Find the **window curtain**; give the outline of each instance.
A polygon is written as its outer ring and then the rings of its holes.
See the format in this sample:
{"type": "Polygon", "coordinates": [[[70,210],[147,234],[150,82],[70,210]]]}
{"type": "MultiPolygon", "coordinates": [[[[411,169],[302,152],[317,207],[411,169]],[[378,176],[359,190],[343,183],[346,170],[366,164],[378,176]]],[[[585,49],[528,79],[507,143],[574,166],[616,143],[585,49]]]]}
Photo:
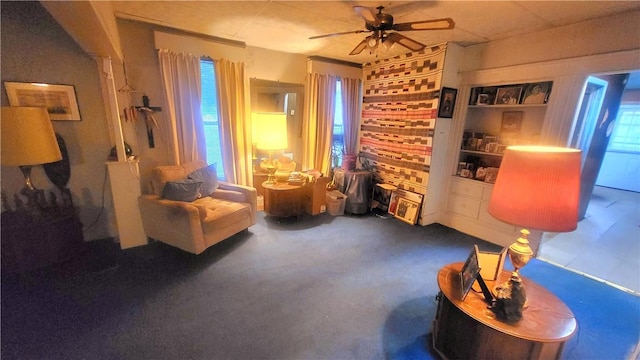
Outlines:
{"type": "Polygon", "coordinates": [[[201,92],[200,73],[200,58],[191,54],[183,53],[175,53],[166,49],[159,49],[158,54],[163,88],[165,96],[166,112],[170,122],[163,135],[168,141],[169,151],[175,165],[197,160],[206,160],[206,145],[200,105],[201,92]]]}
{"type": "Polygon", "coordinates": [[[344,154],[356,155],[358,151],[358,137],[360,120],[362,97],[362,81],[359,79],[353,79],[341,78],[341,87],[343,102],[343,112],[344,154]]]}
{"type": "Polygon", "coordinates": [[[331,152],[334,117],[336,77],[328,75],[323,75],[312,73],[307,75],[305,95],[305,118],[303,126],[304,142],[303,160],[302,165],[304,169],[315,169],[328,176],[331,166],[331,152]]]}
{"type": "Polygon", "coordinates": [[[247,109],[245,75],[245,68],[243,63],[235,63],[222,59],[214,61],[217,76],[219,121],[222,151],[226,180],[233,183],[245,185],[251,184],[252,151],[251,146],[251,127],[249,113],[247,109]]]}

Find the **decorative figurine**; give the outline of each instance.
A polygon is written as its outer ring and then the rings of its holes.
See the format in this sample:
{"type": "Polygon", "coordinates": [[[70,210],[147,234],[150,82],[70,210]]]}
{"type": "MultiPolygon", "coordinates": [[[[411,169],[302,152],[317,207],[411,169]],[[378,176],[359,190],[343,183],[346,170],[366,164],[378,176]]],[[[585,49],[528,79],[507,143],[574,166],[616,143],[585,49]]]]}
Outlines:
{"type": "Polygon", "coordinates": [[[494,303],[491,308],[499,319],[508,322],[516,322],[522,319],[522,315],[526,300],[526,293],[519,276],[512,275],[510,280],[496,287],[495,290],[496,294],[494,303]]]}

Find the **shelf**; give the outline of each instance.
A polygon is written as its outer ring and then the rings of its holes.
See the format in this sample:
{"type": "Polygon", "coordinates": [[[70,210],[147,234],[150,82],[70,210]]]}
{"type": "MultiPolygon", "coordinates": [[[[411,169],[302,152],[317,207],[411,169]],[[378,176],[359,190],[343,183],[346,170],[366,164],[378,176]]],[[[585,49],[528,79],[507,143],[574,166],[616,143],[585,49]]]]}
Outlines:
{"type": "Polygon", "coordinates": [[[502,157],[505,155],[501,153],[494,153],[479,151],[467,150],[461,149],[460,152],[463,153],[479,155],[486,155],[491,156],[502,157]]]}
{"type": "Polygon", "coordinates": [[[496,183],[488,182],[487,182],[483,180],[465,177],[458,175],[453,175],[456,179],[460,179],[464,181],[469,181],[473,183],[479,183],[493,187],[492,186],[496,183]]]}
{"type": "Polygon", "coordinates": [[[496,105],[492,104],[488,104],[486,105],[470,105],[467,107],[472,108],[483,108],[487,109],[500,108],[522,108],[541,107],[545,107],[548,105],[546,104],[500,104],[496,105]]]}

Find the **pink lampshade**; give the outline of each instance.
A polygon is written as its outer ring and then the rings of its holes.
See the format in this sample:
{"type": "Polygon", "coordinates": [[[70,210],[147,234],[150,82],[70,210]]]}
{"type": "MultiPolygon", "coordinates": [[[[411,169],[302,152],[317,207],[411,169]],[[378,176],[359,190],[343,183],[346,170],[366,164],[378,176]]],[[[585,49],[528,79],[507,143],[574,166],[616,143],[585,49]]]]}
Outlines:
{"type": "Polygon", "coordinates": [[[556,147],[530,146],[511,146],[506,149],[493,191],[488,210],[491,215],[498,219],[517,226],[544,231],[561,232],[573,231],[577,228],[580,186],[581,152],[575,149],[556,147]]]}

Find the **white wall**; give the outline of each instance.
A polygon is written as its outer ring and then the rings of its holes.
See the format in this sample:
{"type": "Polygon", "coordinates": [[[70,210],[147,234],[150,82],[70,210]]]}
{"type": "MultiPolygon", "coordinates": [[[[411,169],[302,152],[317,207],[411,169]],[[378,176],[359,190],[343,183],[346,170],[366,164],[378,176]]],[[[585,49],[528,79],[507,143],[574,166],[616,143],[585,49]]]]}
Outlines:
{"type": "Polygon", "coordinates": [[[625,153],[606,151],[597,180],[595,185],[630,191],[640,192],[640,155],[637,153],[625,153]]]}
{"type": "Polygon", "coordinates": [[[625,50],[640,49],[640,38],[638,26],[640,22],[640,11],[635,11],[557,28],[502,40],[466,47],[464,60],[461,66],[460,71],[469,71],[549,61],[616,52],[625,50]]]}
{"type": "MultiPolygon", "coordinates": [[[[131,95],[130,105],[141,105],[141,95],[146,94],[150,99],[152,106],[165,107],[156,48],[167,48],[177,52],[185,52],[217,59],[223,58],[235,62],[244,62],[246,72],[246,88],[249,93],[249,78],[255,78],[299,84],[304,84],[306,71],[306,56],[302,55],[279,52],[260,48],[237,46],[216,42],[206,38],[176,33],[170,33],[158,26],[133,21],[118,19],[118,25],[129,82],[139,92],[131,95]]],[[[151,170],[155,166],[169,163],[168,142],[160,137],[160,132],[155,133],[155,148],[149,148],[144,121],[139,120],[136,124],[125,124],[125,140],[134,147],[134,152],[140,156],[141,185],[146,192],[151,170]]],[[[167,123],[164,112],[159,112],[154,114],[159,122],[167,123]]]]}
{"type": "MultiPolygon", "coordinates": [[[[78,45],[38,2],[3,2],[1,25],[1,81],[35,82],[74,85],[82,121],[52,121],[54,130],[64,138],[69,154],[71,166],[71,177],[68,185],[75,205],[78,209],[85,240],[92,240],[112,237],[116,234],[109,185],[106,176],[105,162],[112,144],[109,139],[106,114],[101,92],[96,62],[78,45]],[[107,195],[102,202],[103,191],[107,195]]],[[[13,197],[24,185],[24,180],[18,167],[1,167],[1,188],[12,201],[13,197]]],[[[32,175],[35,187],[48,191],[54,187],[45,175],[42,166],[35,166],[32,175]]],[[[4,86],[1,86],[2,106],[9,106],[4,86]]]]}
{"type": "MultiPolygon", "coordinates": [[[[610,151],[611,143],[609,143],[609,148],[605,154],[597,180],[595,185],[630,191],[640,192],[640,153],[636,153],[610,151]]],[[[640,105],[640,89],[630,89],[623,92],[622,104],[633,105],[640,105]]],[[[617,119],[614,126],[618,126],[619,120],[617,119]]]]}

